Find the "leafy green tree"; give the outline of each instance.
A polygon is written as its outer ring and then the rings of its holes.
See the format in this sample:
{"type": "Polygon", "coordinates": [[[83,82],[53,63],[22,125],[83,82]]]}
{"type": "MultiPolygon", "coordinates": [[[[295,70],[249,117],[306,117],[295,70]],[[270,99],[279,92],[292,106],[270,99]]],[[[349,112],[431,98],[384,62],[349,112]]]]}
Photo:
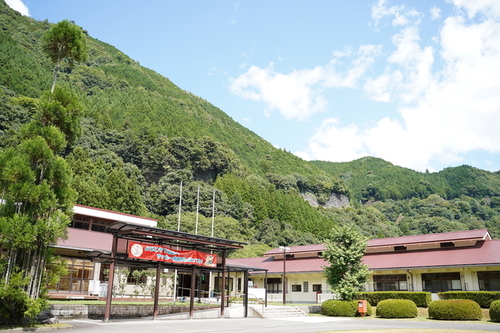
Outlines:
{"type": "Polygon", "coordinates": [[[51,92],[54,92],[54,90],[58,74],[61,66],[61,62],[65,59],[69,62],[69,65],[73,65],[74,62],[84,62],[87,58],[87,47],[86,38],[81,28],[67,20],[63,20],[55,25],[42,36],[42,46],[44,51],[50,59],[55,65],[51,92]]]}
{"type": "Polygon", "coordinates": [[[69,223],[76,192],[71,187],[71,170],[65,160],[57,154],[67,145],[63,134],[55,125],[40,127],[35,121],[24,127],[21,131],[23,139],[17,147],[0,151],[1,198],[2,202],[0,210],[0,247],[5,255],[0,265],[0,276],[5,283],[1,292],[13,297],[25,305],[16,307],[2,306],[0,312],[7,313],[7,318],[16,318],[20,309],[25,309],[23,313],[27,316],[40,309],[41,303],[36,300],[43,294],[50,275],[47,271],[47,265],[50,255],[49,246],[56,243],[59,239],[66,237],[66,230],[69,223]],[[18,297],[22,292],[27,297],[18,297]]]}
{"type": "Polygon", "coordinates": [[[68,144],[72,144],[81,135],[81,126],[80,122],[83,107],[75,93],[69,87],[58,87],[49,94],[48,92],[43,94],[39,101],[37,110],[34,116],[34,120],[42,127],[48,126],[50,125],[55,126],[63,133],[68,144]]]}
{"type": "Polygon", "coordinates": [[[337,294],[343,300],[354,300],[356,293],[363,290],[363,286],[367,281],[369,274],[368,267],[361,262],[367,245],[367,240],[359,233],[354,225],[344,225],[333,228],[330,237],[327,241],[327,246],[322,256],[330,264],[324,267],[324,272],[328,283],[332,292],[337,294]]]}

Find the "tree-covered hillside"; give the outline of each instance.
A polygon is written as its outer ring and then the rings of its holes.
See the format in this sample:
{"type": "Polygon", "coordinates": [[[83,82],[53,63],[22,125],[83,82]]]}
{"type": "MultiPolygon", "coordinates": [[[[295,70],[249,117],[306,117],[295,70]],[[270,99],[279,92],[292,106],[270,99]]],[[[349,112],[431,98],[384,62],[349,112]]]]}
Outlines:
{"type": "Polygon", "coordinates": [[[464,195],[478,199],[496,197],[500,196],[500,172],[489,172],[465,165],[458,167],[448,168],[436,173],[423,173],[397,166],[378,158],[365,157],[351,162],[336,163],[320,161],[311,161],[312,164],[325,171],[332,176],[341,178],[349,187],[353,194],[353,199],[364,202],[375,200],[379,201],[418,198],[425,199],[431,194],[437,194],[446,199],[454,199],[464,195]]]}
{"type": "MultiPolygon", "coordinates": [[[[178,87],[168,79],[144,67],[114,47],[91,37],[84,31],[88,47],[88,59],[76,64],[62,63],[57,85],[75,94],[81,107],[81,132],[61,154],[72,170],[72,185],[77,194],[76,203],[107,209],[157,218],[161,227],[177,230],[180,194],[182,193],[181,231],[210,235],[212,218],[214,212],[215,236],[245,241],[253,245],[243,255],[255,255],[266,251],[269,247],[322,242],[334,225],[354,222],[367,237],[382,237],[487,227],[499,237],[500,184],[498,175],[469,167],[451,168],[438,173],[420,173],[394,166],[380,159],[367,158],[347,163],[307,162],[286,151],[274,148],[271,144],[236,122],[212,104],[178,87]],[[347,194],[351,200],[351,208],[312,208],[299,194],[308,192],[324,205],[332,193],[347,194]]],[[[42,97],[51,87],[54,66],[42,51],[42,35],[54,25],[22,16],[0,1],[0,149],[4,151],[17,146],[22,139],[22,128],[31,121],[41,106],[42,97]]],[[[4,169],[0,178],[7,179],[4,169]]]]}
{"type": "Polygon", "coordinates": [[[396,166],[379,158],[365,157],[351,162],[337,163],[318,161],[310,162],[328,173],[332,176],[341,178],[350,189],[351,199],[358,204],[374,208],[390,221],[396,224],[398,231],[404,234],[412,234],[431,233],[482,228],[489,228],[493,235],[500,238],[500,172],[490,172],[464,165],[459,167],[448,168],[436,173],[423,173],[396,166]]]}
{"type": "MultiPolygon", "coordinates": [[[[58,85],[77,94],[82,108],[81,135],[67,147],[64,155],[73,172],[73,186],[77,193],[76,203],[129,213],[157,217],[163,227],[177,228],[177,216],[182,183],[182,231],[195,232],[193,213],[199,205],[199,214],[207,218],[211,217],[213,200],[215,196],[216,235],[258,243],[265,237],[272,247],[276,241],[270,232],[262,231],[261,224],[274,229],[283,239],[279,244],[319,242],[334,222],[306,203],[298,194],[302,191],[312,192],[321,203],[326,201],[332,192],[347,193],[342,183],[314,166],[290,153],[276,148],[233,120],[219,109],[206,101],[181,89],[166,78],[142,66],[112,46],[90,37],[85,30],[88,55],[85,61],[73,64],[64,61],[59,69],[58,85]]],[[[39,22],[20,15],[0,1],[1,22],[0,83],[0,147],[5,149],[14,146],[20,141],[19,130],[30,121],[40,106],[40,97],[51,88],[54,66],[43,52],[42,37],[54,25],[48,22],[39,22]]]]}

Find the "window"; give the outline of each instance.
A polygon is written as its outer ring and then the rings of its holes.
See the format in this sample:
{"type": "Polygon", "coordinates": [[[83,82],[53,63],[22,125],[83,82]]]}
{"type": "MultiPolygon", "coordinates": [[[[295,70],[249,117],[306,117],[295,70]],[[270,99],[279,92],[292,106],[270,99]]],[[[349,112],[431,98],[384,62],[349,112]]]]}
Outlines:
{"type": "Polygon", "coordinates": [[[375,286],[374,285],[375,291],[404,291],[408,290],[407,283],[407,279],[406,274],[392,274],[390,275],[374,275],[373,278],[375,286]]]}
{"type": "Polygon", "coordinates": [[[106,228],[109,224],[109,223],[102,220],[94,219],[93,220],[91,224],[91,229],[92,231],[105,232],[106,228]]]}
{"type": "Polygon", "coordinates": [[[406,246],[394,246],[394,251],[405,251],[407,250],[406,246]]]}
{"type": "Polygon", "coordinates": [[[301,292],[302,290],[302,285],[299,284],[297,285],[292,284],[292,292],[301,292]]]}
{"type": "Polygon", "coordinates": [[[281,293],[282,291],[282,279],[280,278],[268,278],[267,281],[267,292],[270,293],[281,293]]]}
{"type": "Polygon", "coordinates": [[[304,281],[303,284],[303,291],[305,292],[309,292],[309,286],[308,281],[304,281]]]}
{"type": "Polygon", "coordinates": [[[424,291],[433,293],[449,291],[458,291],[462,290],[461,286],[460,273],[456,272],[457,273],[434,273],[422,274],[422,278],[423,286],[424,291]]]}
{"type": "Polygon", "coordinates": [[[72,224],[71,222],[71,227],[81,229],[101,232],[105,232],[107,226],[112,222],[105,220],[98,219],[96,218],[92,218],[88,216],[80,215],[76,214],[73,219],[72,224]]]}
{"type": "Polygon", "coordinates": [[[478,279],[479,285],[479,289],[482,291],[500,291],[500,271],[490,271],[486,272],[477,272],[478,279]]]}
{"type": "Polygon", "coordinates": [[[86,216],[79,215],[75,215],[73,219],[71,227],[75,228],[89,230],[90,221],[90,217],[86,216]]]}
{"type": "Polygon", "coordinates": [[[56,291],[73,292],[83,293],[88,291],[89,285],[89,281],[93,279],[94,268],[94,264],[90,260],[75,258],[64,258],[66,262],[67,266],[67,272],[62,276],[57,284],[49,286],[50,289],[55,289],[56,291]]]}
{"type": "Polygon", "coordinates": [[[322,292],[322,285],[320,284],[313,284],[312,289],[313,287],[313,292],[322,292]]]}
{"type": "MultiPolygon", "coordinates": [[[[229,292],[232,291],[233,291],[233,278],[231,277],[226,277],[225,286],[225,290],[229,292]]],[[[219,291],[221,291],[222,281],[222,277],[215,277],[215,289],[219,291]]]]}
{"type": "Polygon", "coordinates": [[[441,244],[440,242],[440,247],[442,248],[453,247],[456,245],[452,242],[442,242],[441,244]]]}

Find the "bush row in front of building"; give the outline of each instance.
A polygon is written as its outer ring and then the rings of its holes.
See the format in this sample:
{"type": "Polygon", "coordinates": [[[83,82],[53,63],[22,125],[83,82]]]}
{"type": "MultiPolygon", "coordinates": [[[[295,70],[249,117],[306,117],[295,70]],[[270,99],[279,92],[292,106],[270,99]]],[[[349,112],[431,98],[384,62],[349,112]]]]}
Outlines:
{"type": "MultiPolygon", "coordinates": [[[[339,317],[354,317],[359,315],[358,310],[358,301],[354,300],[355,301],[349,301],[335,300],[327,300],[322,303],[321,310],[321,314],[323,315],[339,317]]],[[[366,315],[370,316],[372,313],[372,308],[369,302],[367,304],[367,311],[366,315]]]]}
{"type": "Polygon", "coordinates": [[[466,299],[474,301],[479,304],[480,308],[490,308],[490,306],[493,301],[500,300],[500,292],[496,291],[448,291],[446,292],[439,292],[438,295],[442,300],[459,299],[466,299]]]}
{"type": "Polygon", "coordinates": [[[463,299],[452,299],[448,300],[438,300],[434,301],[430,304],[428,309],[429,313],[429,317],[440,320],[479,320],[483,317],[481,309],[478,303],[471,300],[463,299]]]}
{"type": "Polygon", "coordinates": [[[430,304],[432,300],[431,293],[427,292],[406,292],[390,291],[385,292],[363,292],[357,294],[357,299],[362,300],[360,299],[367,300],[372,306],[377,306],[380,301],[388,299],[405,299],[413,301],[417,307],[422,307],[426,308],[430,304]]]}

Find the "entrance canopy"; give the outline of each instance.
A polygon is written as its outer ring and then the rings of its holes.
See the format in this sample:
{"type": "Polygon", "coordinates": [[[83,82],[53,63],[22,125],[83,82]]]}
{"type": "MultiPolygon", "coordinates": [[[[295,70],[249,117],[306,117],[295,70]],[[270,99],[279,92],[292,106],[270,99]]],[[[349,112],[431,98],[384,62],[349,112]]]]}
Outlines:
{"type": "Polygon", "coordinates": [[[122,222],[116,222],[107,227],[107,231],[111,232],[120,238],[139,240],[143,240],[147,242],[154,242],[159,244],[192,248],[196,248],[205,251],[215,250],[218,251],[244,248],[242,247],[247,243],[242,242],[218,238],[175,231],[153,227],[122,222]]]}
{"type": "MultiPolygon", "coordinates": [[[[245,285],[248,286],[248,271],[262,270],[256,267],[250,267],[236,266],[229,269],[226,265],[226,257],[227,251],[241,249],[246,243],[242,242],[193,234],[124,222],[114,222],[105,229],[113,235],[112,251],[95,251],[88,254],[94,261],[110,262],[110,269],[105,316],[104,321],[109,320],[112,297],[115,264],[121,264],[129,266],[148,267],[155,267],[157,271],[157,282],[159,279],[161,268],[165,267],[188,271],[190,270],[193,275],[201,271],[216,271],[222,273],[222,285],[225,285],[226,271],[241,271],[245,273],[245,285]]],[[[192,278],[190,312],[192,316],[194,304],[194,278],[192,278]]],[[[158,294],[159,288],[155,288],[155,294],[154,317],[156,317],[158,306],[158,294]]],[[[224,311],[224,287],[221,296],[221,315],[224,311]]]]}

